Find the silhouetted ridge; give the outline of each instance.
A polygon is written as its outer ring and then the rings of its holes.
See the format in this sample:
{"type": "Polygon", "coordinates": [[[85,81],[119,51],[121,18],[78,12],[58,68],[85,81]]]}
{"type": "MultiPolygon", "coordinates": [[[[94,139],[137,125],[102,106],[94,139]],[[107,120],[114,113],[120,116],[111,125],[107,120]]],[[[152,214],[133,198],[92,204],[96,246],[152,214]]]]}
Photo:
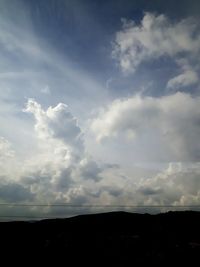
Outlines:
{"type": "Polygon", "coordinates": [[[57,264],[62,260],[72,264],[78,263],[96,265],[99,263],[104,264],[116,264],[122,266],[128,266],[130,263],[139,266],[139,264],[153,264],[156,266],[163,266],[171,264],[179,264],[186,263],[189,265],[194,264],[195,260],[199,260],[200,250],[200,232],[199,228],[200,222],[200,212],[186,211],[184,212],[171,212],[155,215],[120,212],[116,212],[88,215],[82,215],[66,219],[59,219],[45,220],[33,222],[4,222],[0,223],[1,251],[9,251],[10,255],[14,255],[14,252],[21,256],[17,259],[24,260],[23,255],[27,255],[34,261],[40,256],[46,263],[55,260],[57,264]]]}

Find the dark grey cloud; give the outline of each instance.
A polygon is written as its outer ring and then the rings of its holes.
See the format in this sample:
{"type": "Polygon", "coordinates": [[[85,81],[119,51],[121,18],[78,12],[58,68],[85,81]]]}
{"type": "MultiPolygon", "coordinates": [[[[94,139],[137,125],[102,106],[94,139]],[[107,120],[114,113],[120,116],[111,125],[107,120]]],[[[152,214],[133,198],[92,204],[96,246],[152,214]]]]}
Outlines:
{"type": "Polygon", "coordinates": [[[34,201],[35,196],[34,195],[29,189],[30,188],[26,188],[22,185],[17,183],[11,183],[13,182],[3,185],[0,185],[0,198],[1,200],[13,203],[19,202],[30,201],[34,201]]]}
{"type": "Polygon", "coordinates": [[[161,194],[163,192],[162,189],[159,188],[155,189],[157,188],[146,187],[142,187],[139,189],[139,193],[140,192],[145,195],[152,195],[161,194]]]}

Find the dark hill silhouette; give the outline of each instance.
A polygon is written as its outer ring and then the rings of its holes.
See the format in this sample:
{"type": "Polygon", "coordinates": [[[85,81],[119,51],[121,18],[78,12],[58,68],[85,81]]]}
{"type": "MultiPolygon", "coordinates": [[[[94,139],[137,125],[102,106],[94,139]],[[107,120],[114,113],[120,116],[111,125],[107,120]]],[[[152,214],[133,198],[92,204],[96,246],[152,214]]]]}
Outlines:
{"type": "Polygon", "coordinates": [[[100,264],[104,266],[116,265],[121,266],[141,266],[141,264],[154,264],[154,266],[169,266],[169,264],[187,264],[188,266],[200,261],[200,212],[187,211],[181,212],[170,212],[163,214],[152,215],[121,212],[115,212],[99,214],[77,216],[72,218],[64,219],[56,219],[27,222],[0,222],[0,236],[1,256],[8,252],[11,257],[7,257],[7,262],[11,259],[15,261],[15,264],[22,263],[27,255],[29,259],[26,265],[29,265],[34,262],[40,264],[42,259],[45,263],[50,263],[54,261],[58,264],[62,261],[67,266],[73,266],[78,263],[96,266],[100,264]]]}

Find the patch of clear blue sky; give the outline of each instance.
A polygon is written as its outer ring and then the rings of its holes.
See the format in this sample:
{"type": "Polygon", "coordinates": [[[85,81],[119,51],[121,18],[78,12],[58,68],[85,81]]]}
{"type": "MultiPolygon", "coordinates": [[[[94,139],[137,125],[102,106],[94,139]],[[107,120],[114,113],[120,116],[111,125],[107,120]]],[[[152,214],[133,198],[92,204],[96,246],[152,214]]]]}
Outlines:
{"type": "Polygon", "coordinates": [[[124,95],[134,93],[134,90],[141,90],[142,85],[147,87],[147,93],[157,95],[163,94],[163,89],[166,82],[172,73],[176,70],[176,66],[171,62],[154,62],[149,66],[141,67],[139,71],[134,75],[124,77],[111,57],[111,43],[114,38],[114,34],[121,28],[121,18],[133,19],[137,22],[141,21],[144,11],[148,11],[165,14],[172,19],[177,20],[185,17],[199,15],[197,11],[200,6],[199,1],[171,1],[173,0],[165,1],[149,1],[139,0],[135,1],[121,0],[100,1],[83,0],[85,1],[77,0],[70,1],[63,0],[57,1],[53,0],[39,1],[30,1],[23,1],[29,6],[31,17],[35,30],[41,34],[46,39],[58,50],[64,55],[66,54],[72,61],[75,67],[77,66],[94,76],[96,80],[104,86],[106,80],[110,79],[110,90],[116,91],[117,95],[124,95]],[[163,72],[159,72],[162,67],[166,66],[163,72]],[[159,80],[155,81],[155,77],[159,77],[159,80]]]}
{"type": "MultiPolygon", "coordinates": [[[[39,38],[43,39],[64,58],[70,59],[71,63],[74,68],[82,69],[96,80],[101,86],[106,86],[106,82],[110,79],[109,88],[117,96],[131,94],[138,90],[143,86],[147,88],[146,93],[157,95],[163,94],[163,89],[169,76],[176,70],[176,66],[169,60],[165,65],[162,61],[154,62],[141,66],[135,75],[123,76],[111,56],[111,43],[114,39],[114,35],[121,27],[121,18],[133,19],[137,22],[140,21],[145,11],[155,12],[159,14],[162,13],[175,20],[190,16],[199,16],[200,1],[196,0],[191,1],[183,0],[174,1],[172,0],[165,1],[159,0],[154,0],[150,1],[146,0],[110,0],[104,1],[100,0],[96,1],[92,0],[22,0],[24,1],[15,0],[9,1],[1,0],[1,14],[16,23],[19,27],[25,28],[30,26],[24,24],[22,9],[26,10],[26,15],[30,17],[31,26],[39,38]],[[165,66],[164,72],[160,72],[161,67],[165,66]],[[155,77],[160,77],[156,81],[155,77]]],[[[12,59],[12,64],[19,59],[12,59]]]]}

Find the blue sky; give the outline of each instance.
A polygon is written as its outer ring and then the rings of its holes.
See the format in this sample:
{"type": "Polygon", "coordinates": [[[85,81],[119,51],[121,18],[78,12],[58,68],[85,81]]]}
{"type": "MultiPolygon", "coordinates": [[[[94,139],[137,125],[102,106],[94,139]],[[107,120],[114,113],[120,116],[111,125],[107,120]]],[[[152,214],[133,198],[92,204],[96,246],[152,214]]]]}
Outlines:
{"type": "MultiPolygon", "coordinates": [[[[200,32],[199,1],[140,1],[52,1],[26,1],[16,0],[8,1],[0,0],[0,7],[0,143],[0,161],[1,167],[0,196],[1,202],[50,203],[107,204],[124,205],[136,204],[149,205],[199,205],[200,192],[198,188],[200,171],[199,166],[200,157],[199,134],[200,98],[199,94],[200,66],[199,60],[200,50],[200,32]]],[[[50,209],[42,211],[48,214],[56,213],[50,209]]],[[[58,214],[62,215],[64,210],[59,210],[58,214]]],[[[32,214],[37,211],[27,210],[32,214]]]]}

